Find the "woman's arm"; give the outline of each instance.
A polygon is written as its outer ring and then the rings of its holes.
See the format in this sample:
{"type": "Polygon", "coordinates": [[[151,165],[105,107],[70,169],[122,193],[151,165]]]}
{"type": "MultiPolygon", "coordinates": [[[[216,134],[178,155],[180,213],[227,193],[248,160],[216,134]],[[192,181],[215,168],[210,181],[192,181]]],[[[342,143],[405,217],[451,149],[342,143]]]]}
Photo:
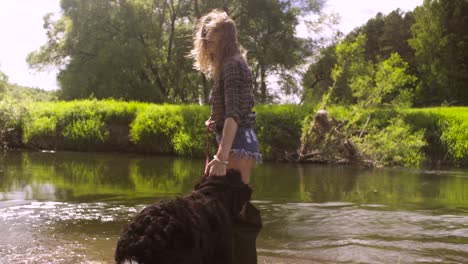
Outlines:
{"type": "Polygon", "coordinates": [[[237,131],[238,125],[236,121],[232,117],[228,117],[225,121],[222,133],[222,138],[218,148],[217,154],[216,154],[219,159],[223,161],[227,161],[229,158],[229,153],[235,136],[237,131]]]}
{"type": "Polygon", "coordinates": [[[232,61],[227,63],[223,67],[224,87],[224,91],[225,99],[224,97],[225,109],[225,120],[222,134],[222,139],[219,145],[218,153],[217,154],[219,159],[226,160],[229,158],[229,154],[234,138],[235,137],[240,119],[240,109],[241,105],[240,98],[241,88],[245,81],[243,74],[241,72],[241,62],[237,61],[232,61]]]}
{"type": "MultiPolygon", "coordinates": [[[[224,97],[225,117],[221,140],[216,154],[217,158],[223,162],[228,160],[233,141],[237,131],[240,114],[240,88],[244,81],[241,73],[239,61],[231,61],[222,66],[222,74],[224,81],[224,97]]],[[[210,169],[210,175],[225,175],[226,171],[226,165],[213,159],[214,163],[210,169]]]]}
{"type": "Polygon", "coordinates": [[[229,153],[235,136],[237,131],[238,125],[236,121],[231,117],[225,118],[225,120],[221,139],[216,156],[217,156],[218,160],[214,159],[209,163],[207,169],[210,176],[222,176],[226,175],[226,164],[222,164],[229,159],[229,153]]]}

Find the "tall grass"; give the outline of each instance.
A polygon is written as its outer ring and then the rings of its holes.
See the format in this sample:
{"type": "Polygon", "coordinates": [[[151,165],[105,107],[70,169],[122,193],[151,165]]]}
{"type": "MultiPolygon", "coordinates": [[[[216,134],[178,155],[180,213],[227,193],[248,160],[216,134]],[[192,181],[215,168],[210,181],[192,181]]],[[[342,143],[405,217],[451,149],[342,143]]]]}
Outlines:
{"type": "Polygon", "coordinates": [[[117,149],[128,146],[128,142],[124,142],[122,146],[116,146],[114,137],[118,136],[115,127],[129,127],[130,123],[135,119],[139,111],[143,111],[149,104],[134,102],[123,102],[112,100],[80,100],[82,101],[60,102],[32,103],[27,106],[28,110],[23,123],[23,143],[34,148],[47,149],[62,149],[90,151],[117,149]]]}
{"type": "Polygon", "coordinates": [[[140,112],[131,125],[130,138],[138,151],[163,154],[173,154],[189,156],[201,156],[205,145],[204,136],[205,135],[204,122],[209,116],[209,108],[204,106],[194,105],[183,106],[175,105],[153,105],[140,112]]]}
{"type": "Polygon", "coordinates": [[[11,147],[17,147],[21,146],[21,136],[23,120],[27,112],[27,110],[23,105],[15,103],[16,102],[9,99],[0,101],[0,147],[3,151],[11,147]]]}
{"type": "Polygon", "coordinates": [[[260,105],[255,108],[257,115],[257,132],[260,145],[260,150],[266,160],[280,160],[284,159],[286,155],[297,151],[300,146],[301,132],[304,120],[308,116],[314,112],[312,105],[299,106],[297,105],[260,105]]]}
{"type": "MultiPolygon", "coordinates": [[[[21,104],[8,101],[0,101],[0,126],[2,133],[2,142],[7,143],[15,141],[11,135],[16,135],[16,140],[28,148],[89,151],[128,151],[161,154],[170,154],[197,157],[204,156],[206,134],[203,122],[209,117],[210,110],[209,106],[191,105],[159,105],[136,102],[124,102],[113,100],[83,100],[66,102],[40,102],[21,104]]],[[[378,136],[374,136],[375,142],[382,146],[375,153],[385,153],[393,157],[405,152],[412,153],[407,162],[416,164],[422,152],[432,164],[436,162],[464,166],[468,166],[468,107],[440,108],[406,109],[397,111],[381,109],[373,112],[369,125],[378,136]],[[418,138],[413,138],[407,135],[420,135],[425,142],[420,142],[418,138]],[[404,123],[394,121],[395,116],[402,116],[404,123]],[[403,144],[410,139],[414,144],[403,144]],[[383,144],[384,140],[388,143],[395,142],[388,145],[383,144]],[[392,150],[387,149],[391,144],[392,150]]],[[[254,108],[257,114],[257,122],[256,129],[260,143],[261,152],[266,160],[281,160],[288,154],[296,151],[301,143],[301,135],[306,127],[310,125],[310,118],[315,112],[313,106],[281,105],[259,105],[254,108]]],[[[328,110],[335,118],[343,120],[350,114],[346,107],[336,107],[328,110]]],[[[405,165],[404,157],[387,163],[393,165],[405,165]]],[[[366,120],[362,120],[358,128],[362,128],[366,120]]]]}
{"type": "Polygon", "coordinates": [[[453,163],[456,165],[460,165],[464,166],[468,165],[468,107],[439,107],[435,108],[409,109],[405,110],[407,121],[417,128],[426,128],[426,140],[431,143],[428,151],[439,152],[439,160],[443,162],[453,163]]]}

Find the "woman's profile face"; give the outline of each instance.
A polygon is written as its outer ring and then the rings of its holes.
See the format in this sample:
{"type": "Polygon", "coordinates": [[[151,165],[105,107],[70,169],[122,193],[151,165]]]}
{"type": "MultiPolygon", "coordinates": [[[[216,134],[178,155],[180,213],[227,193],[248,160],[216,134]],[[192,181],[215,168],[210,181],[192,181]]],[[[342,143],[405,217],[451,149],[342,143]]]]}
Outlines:
{"type": "Polygon", "coordinates": [[[217,32],[213,31],[212,31],[207,34],[207,35],[203,40],[205,49],[206,49],[211,56],[214,56],[217,48],[221,41],[221,34],[217,32]]]}

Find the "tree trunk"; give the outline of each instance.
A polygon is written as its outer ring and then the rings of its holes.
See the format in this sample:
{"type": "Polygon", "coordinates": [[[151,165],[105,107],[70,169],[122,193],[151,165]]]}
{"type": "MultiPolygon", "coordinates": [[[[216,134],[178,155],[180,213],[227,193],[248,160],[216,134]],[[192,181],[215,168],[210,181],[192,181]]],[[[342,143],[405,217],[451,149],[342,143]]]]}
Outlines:
{"type": "Polygon", "coordinates": [[[170,33],[168,43],[167,62],[169,63],[171,60],[172,54],[172,50],[173,42],[175,31],[175,22],[177,17],[177,13],[174,6],[173,1],[171,1],[170,10],[170,22],[171,20],[170,29],[170,33]]]}
{"type": "Polygon", "coordinates": [[[260,102],[262,103],[266,103],[267,101],[267,94],[266,77],[266,69],[264,65],[261,65],[261,75],[260,92],[260,102]]]}
{"type": "Polygon", "coordinates": [[[209,102],[209,96],[210,90],[209,83],[204,74],[201,74],[203,89],[203,104],[208,104],[209,102]]]}

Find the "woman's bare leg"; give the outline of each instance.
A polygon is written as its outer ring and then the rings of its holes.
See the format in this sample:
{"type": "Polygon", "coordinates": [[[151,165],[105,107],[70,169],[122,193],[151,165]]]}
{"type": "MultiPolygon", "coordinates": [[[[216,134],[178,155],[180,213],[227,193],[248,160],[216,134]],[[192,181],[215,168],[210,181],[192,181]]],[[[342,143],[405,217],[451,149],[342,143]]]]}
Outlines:
{"type": "Polygon", "coordinates": [[[232,157],[234,158],[229,158],[229,163],[227,169],[234,169],[239,171],[241,175],[243,183],[248,184],[250,181],[250,176],[251,172],[255,166],[256,162],[255,158],[248,157],[236,158],[232,157]]]}
{"type": "MultiPolygon", "coordinates": [[[[233,263],[252,264],[257,264],[256,239],[262,226],[260,214],[258,210],[250,202],[246,202],[239,213],[238,217],[234,217],[233,228],[233,263]]],[[[256,162],[255,158],[247,157],[242,158],[230,158],[229,161],[228,169],[234,169],[240,171],[243,183],[248,184],[250,179],[251,170],[255,167],[256,162]]]]}

